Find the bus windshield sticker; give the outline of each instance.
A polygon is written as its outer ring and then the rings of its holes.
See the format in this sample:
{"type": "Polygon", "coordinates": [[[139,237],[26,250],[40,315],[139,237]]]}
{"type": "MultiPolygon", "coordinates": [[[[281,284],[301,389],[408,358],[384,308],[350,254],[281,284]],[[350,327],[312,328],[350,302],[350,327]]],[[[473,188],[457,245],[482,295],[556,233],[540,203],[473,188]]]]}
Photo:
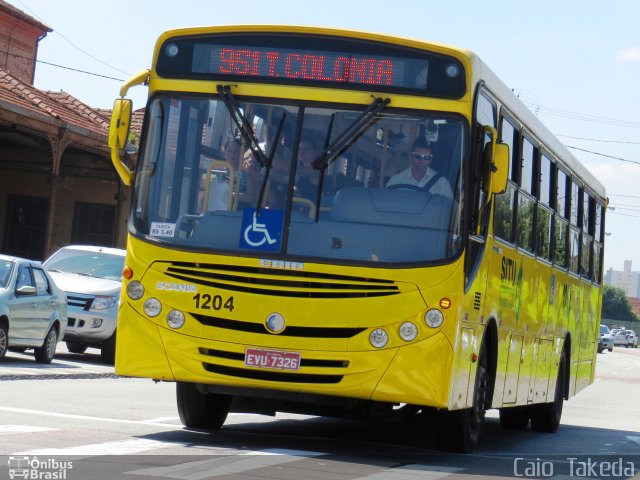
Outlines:
{"type": "Polygon", "coordinates": [[[176,223],[170,223],[152,222],[151,224],[150,235],[153,237],[174,237],[175,233],[175,229],[176,223]]]}
{"type": "Polygon", "coordinates": [[[240,243],[239,246],[246,249],[272,251],[279,251],[281,246],[281,242],[284,220],[284,211],[280,210],[275,210],[261,209],[258,215],[254,208],[247,208],[243,212],[240,243]]]}

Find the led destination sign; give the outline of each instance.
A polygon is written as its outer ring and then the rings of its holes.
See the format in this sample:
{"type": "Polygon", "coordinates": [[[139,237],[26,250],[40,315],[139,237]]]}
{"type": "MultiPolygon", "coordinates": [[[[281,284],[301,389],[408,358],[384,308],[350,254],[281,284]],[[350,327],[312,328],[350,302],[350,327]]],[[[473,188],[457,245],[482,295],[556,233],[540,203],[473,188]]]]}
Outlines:
{"type": "Polygon", "coordinates": [[[368,56],[339,53],[281,49],[253,48],[254,49],[204,45],[196,45],[194,51],[194,72],[287,79],[296,79],[313,81],[403,87],[407,86],[406,72],[414,71],[418,73],[411,80],[414,88],[424,89],[426,85],[429,61],[419,60],[409,61],[390,57],[368,56]]]}
{"type": "Polygon", "coordinates": [[[411,94],[452,98],[461,97],[465,91],[465,77],[462,65],[458,60],[439,54],[411,49],[394,45],[360,41],[349,38],[324,37],[316,35],[297,35],[277,33],[234,35],[226,34],[175,38],[165,41],[158,53],[156,69],[160,76],[175,78],[189,78],[323,86],[407,93],[411,94]]]}

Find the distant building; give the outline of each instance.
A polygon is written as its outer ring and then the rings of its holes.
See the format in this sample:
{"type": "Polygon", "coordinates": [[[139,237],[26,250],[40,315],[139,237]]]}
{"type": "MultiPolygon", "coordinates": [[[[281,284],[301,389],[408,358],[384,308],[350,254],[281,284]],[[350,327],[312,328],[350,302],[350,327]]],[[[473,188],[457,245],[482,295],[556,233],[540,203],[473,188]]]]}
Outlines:
{"type": "Polygon", "coordinates": [[[640,298],[640,272],[631,270],[632,266],[632,260],[625,260],[624,265],[624,271],[618,271],[612,269],[614,268],[609,268],[605,275],[605,283],[617,288],[624,290],[627,297],[640,298]]]}
{"type": "MultiPolygon", "coordinates": [[[[122,184],[111,162],[107,141],[110,112],[90,107],[68,93],[44,91],[33,86],[39,43],[52,29],[6,2],[0,0],[0,252],[41,260],[60,247],[72,243],[80,243],[124,247],[126,242],[127,220],[130,202],[130,189],[122,184]]],[[[118,90],[114,86],[114,98],[118,90]]]]}

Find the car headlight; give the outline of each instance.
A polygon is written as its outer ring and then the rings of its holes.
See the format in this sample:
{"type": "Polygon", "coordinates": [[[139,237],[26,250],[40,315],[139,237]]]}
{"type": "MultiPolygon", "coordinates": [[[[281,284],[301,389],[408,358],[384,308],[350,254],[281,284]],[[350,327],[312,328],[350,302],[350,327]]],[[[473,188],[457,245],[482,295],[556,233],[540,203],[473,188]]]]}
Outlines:
{"type": "Polygon", "coordinates": [[[119,297],[113,296],[96,296],[93,300],[91,305],[90,310],[103,310],[111,308],[117,303],[119,297]]]}

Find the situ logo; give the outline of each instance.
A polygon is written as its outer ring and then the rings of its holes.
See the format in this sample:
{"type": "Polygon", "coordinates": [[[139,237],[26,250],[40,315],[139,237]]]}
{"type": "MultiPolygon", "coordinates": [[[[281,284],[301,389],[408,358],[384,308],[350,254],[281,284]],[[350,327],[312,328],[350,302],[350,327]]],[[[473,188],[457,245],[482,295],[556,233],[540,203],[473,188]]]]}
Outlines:
{"type": "Polygon", "coordinates": [[[9,456],[8,462],[10,479],[51,480],[63,480],[67,479],[67,471],[72,469],[73,465],[71,461],[61,461],[50,458],[41,460],[36,457],[31,458],[27,456],[9,456]]]}

